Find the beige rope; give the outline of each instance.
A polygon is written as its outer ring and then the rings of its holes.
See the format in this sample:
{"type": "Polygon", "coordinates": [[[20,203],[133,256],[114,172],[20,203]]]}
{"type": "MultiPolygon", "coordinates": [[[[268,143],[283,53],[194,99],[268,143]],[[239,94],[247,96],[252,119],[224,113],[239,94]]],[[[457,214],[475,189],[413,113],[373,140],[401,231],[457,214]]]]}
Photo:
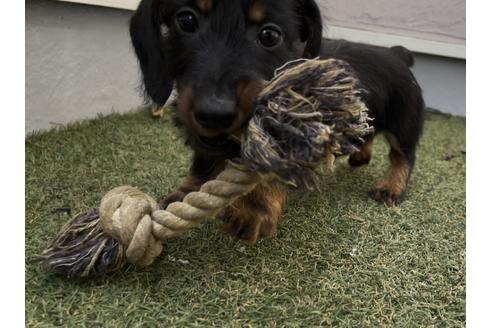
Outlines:
{"type": "Polygon", "coordinates": [[[180,235],[198,226],[205,220],[214,218],[219,212],[240,197],[254,189],[257,184],[273,177],[285,183],[301,187],[313,187],[318,180],[316,169],[321,165],[331,163],[336,155],[349,154],[357,150],[357,146],[365,136],[374,132],[369,123],[368,111],[360,96],[365,92],[347,63],[334,59],[309,61],[297,61],[288,63],[281,68],[259,96],[255,108],[255,112],[241,138],[241,162],[249,171],[240,170],[240,166],[230,166],[214,180],[204,184],[198,192],[188,194],[182,202],[170,204],[166,210],[160,210],[156,202],[146,194],[133,187],[119,187],[109,192],[103,199],[99,209],[73,217],[46,250],[37,259],[49,270],[70,277],[81,277],[93,274],[105,274],[118,269],[126,262],[148,266],[162,251],[162,240],[180,235]],[[266,175],[251,172],[275,172],[266,175]]]}
{"type": "Polygon", "coordinates": [[[214,179],[201,186],[200,191],[188,194],[182,202],[175,202],[169,205],[166,210],[161,210],[155,200],[143,192],[136,188],[128,186],[117,187],[106,194],[101,201],[100,209],[101,223],[104,230],[123,245],[128,262],[144,266],[151,264],[162,251],[162,240],[178,236],[200,225],[203,221],[212,219],[223,209],[234,202],[238,198],[250,192],[261,182],[271,177],[251,172],[242,171],[228,164],[228,167],[214,179]]]}

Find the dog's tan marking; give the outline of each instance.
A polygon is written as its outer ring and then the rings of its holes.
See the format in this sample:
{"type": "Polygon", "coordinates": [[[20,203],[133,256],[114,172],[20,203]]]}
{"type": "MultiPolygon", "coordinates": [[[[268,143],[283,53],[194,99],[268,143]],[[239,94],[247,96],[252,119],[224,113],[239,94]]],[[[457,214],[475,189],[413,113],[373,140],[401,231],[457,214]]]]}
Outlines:
{"type": "Polygon", "coordinates": [[[232,205],[225,209],[223,213],[218,217],[224,221],[223,229],[227,233],[234,237],[253,244],[260,238],[272,236],[276,231],[279,218],[288,195],[287,188],[279,183],[271,182],[272,183],[262,184],[246,196],[240,198],[232,205]]]}
{"type": "Polygon", "coordinates": [[[248,16],[250,20],[251,21],[255,23],[259,23],[263,21],[264,20],[266,15],[263,6],[256,1],[252,4],[252,5],[249,10],[248,16]]]}
{"type": "Polygon", "coordinates": [[[212,9],[214,2],[214,0],[197,0],[197,6],[204,12],[208,12],[212,9]]]}
{"type": "Polygon", "coordinates": [[[187,126],[191,125],[192,118],[193,96],[193,90],[191,86],[178,86],[178,95],[176,103],[177,103],[177,109],[176,114],[179,120],[187,126]]]}
{"type": "Polygon", "coordinates": [[[372,156],[373,148],[373,139],[372,137],[369,139],[361,146],[359,151],[355,153],[350,156],[349,161],[350,165],[354,166],[358,166],[362,165],[367,164],[370,162],[372,156]]]}
{"type": "Polygon", "coordinates": [[[247,117],[254,111],[254,107],[259,94],[265,86],[266,82],[261,80],[251,80],[249,81],[239,81],[237,84],[236,91],[239,107],[241,112],[247,117]]]}
{"type": "Polygon", "coordinates": [[[378,201],[384,202],[390,205],[398,204],[406,190],[410,171],[410,167],[406,157],[402,151],[396,138],[390,134],[385,134],[386,137],[391,147],[389,156],[390,162],[390,167],[384,178],[378,183],[373,193],[373,198],[378,201]]]}

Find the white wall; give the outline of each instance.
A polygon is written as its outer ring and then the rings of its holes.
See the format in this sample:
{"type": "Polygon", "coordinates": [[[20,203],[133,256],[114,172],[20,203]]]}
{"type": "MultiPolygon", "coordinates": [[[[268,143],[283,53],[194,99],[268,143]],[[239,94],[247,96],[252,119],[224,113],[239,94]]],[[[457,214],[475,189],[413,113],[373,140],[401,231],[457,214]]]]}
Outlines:
{"type": "Polygon", "coordinates": [[[457,58],[466,58],[466,4],[464,0],[344,0],[317,0],[323,14],[327,36],[335,38],[343,38],[353,41],[365,42],[384,46],[403,45],[414,51],[457,58]]]}
{"type": "MultiPolygon", "coordinates": [[[[317,0],[322,11],[325,23],[325,37],[368,43],[383,46],[403,45],[413,51],[430,54],[464,59],[466,55],[465,43],[466,39],[466,0],[317,0]]],[[[134,10],[137,6],[140,0],[60,0],[134,10]]]]}
{"type": "MultiPolygon", "coordinates": [[[[105,114],[115,111],[124,112],[139,106],[142,102],[137,89],[139,82],[138,64],[132,50],[128,30],[128,24],[132,12],[91,6],[86,6],[46,0],[27,0],[26,5],[26,133],[79,119],[95,117],[98,113],[105,114]]],[[[465,61],[434,56],[418,55],[414,71],[424,90],[427,105],[446,112],[465,116],[465,61]]]]}
{"type": "Polygon", "coordinates": [[[330,25],[341,26],[370,31],[379,32],[441,42],[460,44],[465,44],[466,32],[466,11],[465,0],[342,0],[318,0],[325,19],[330,25]]]}

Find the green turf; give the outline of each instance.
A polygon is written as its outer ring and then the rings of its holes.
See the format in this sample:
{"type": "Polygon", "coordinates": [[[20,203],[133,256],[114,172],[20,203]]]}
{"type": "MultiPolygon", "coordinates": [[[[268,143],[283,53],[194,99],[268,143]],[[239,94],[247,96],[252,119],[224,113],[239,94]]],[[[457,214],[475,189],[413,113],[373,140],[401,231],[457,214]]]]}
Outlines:
{"type": "MultiPolygon", "coordinates": [[[[373,161],[367,167],[352,169],[342,159],[334,173],[323,179],[322,192],[294,195],[286,209],[277,236],[249,247],[220,233],[212,222],[184,237],[166,243],[163,255],[149,268],[129,267],[114,276],[92,280],[69,281],[46,273],[35,265],[26,264],[26,324],[30,327],[153,327],[157,326],[280,327],[336,325],[342,327],[448,327],[465,326],[465,120],[428,112],[425,130],[407,200],[400,207],[388,208],[369,199],[368,192],[387,166],[387,147],[383,139],[377,139],[373,161]]],[[[113,115],[29,136],[26,141],[26,257],[39,253],[68,218],[67,214],[53,212],[54,208],[71,207],[73,215],[97,206],[103,194],[115,186],[130,184],[158,197],[177,186],[186,174],[190,155],[168,117],[161,120],[151,118],[146,112],[123,115],[113,115]]]]}

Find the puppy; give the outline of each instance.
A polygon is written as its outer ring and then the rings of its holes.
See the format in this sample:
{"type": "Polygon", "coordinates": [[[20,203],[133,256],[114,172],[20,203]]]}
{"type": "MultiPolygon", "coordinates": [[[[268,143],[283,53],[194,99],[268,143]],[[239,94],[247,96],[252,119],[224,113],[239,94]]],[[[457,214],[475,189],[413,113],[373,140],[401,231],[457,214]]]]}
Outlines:
{"type": "MultiPolygon", "coordinates": [[[[391,147],[389,156],[390,166],[388,172],[372,191],[372,198],[391,205],[398,203],[404,196],[415,160],[415,152],[422,129],[424,103],[421,94],[421,90],[409,68],[414,63],[411,53],[403,47],[381,48],[342,41],[322,40],[322,21],[319,9],[314,0],[142,0],[131,21],[130,30],[133,45],[140,64],[143,85],[149,100],[158,105],[164,105],[175,85],[178,91],[175,120],[184,133],[187,143],[194,151],[192,164],[186,182],[161,202],[162,208],[172,202],[182,200],[187,193],[198,190],[201,184],[215,177],[225,166],[226,160],[239,156],[240,147],[230,136],[238,133],[245,125],[253,112],[256,98],[265,81],[272,78],[274,70],[290,60],[315,57],[343,59],[351,64],[368,93],[364,99],[370,109],[376,131],[384,133],[391,147]]],[[[225,231],[237,238],[253,243],[259,238],[269,236],[275,232],[278,220],[287,197],[287,188],[277,183],[262,184],[248,195],[241,198],[221,214],[225,231]]],[[[369,136],[360,151],[349,158],[349,164],[356,167],[370,162],[373,136],[369,136]]]]}

